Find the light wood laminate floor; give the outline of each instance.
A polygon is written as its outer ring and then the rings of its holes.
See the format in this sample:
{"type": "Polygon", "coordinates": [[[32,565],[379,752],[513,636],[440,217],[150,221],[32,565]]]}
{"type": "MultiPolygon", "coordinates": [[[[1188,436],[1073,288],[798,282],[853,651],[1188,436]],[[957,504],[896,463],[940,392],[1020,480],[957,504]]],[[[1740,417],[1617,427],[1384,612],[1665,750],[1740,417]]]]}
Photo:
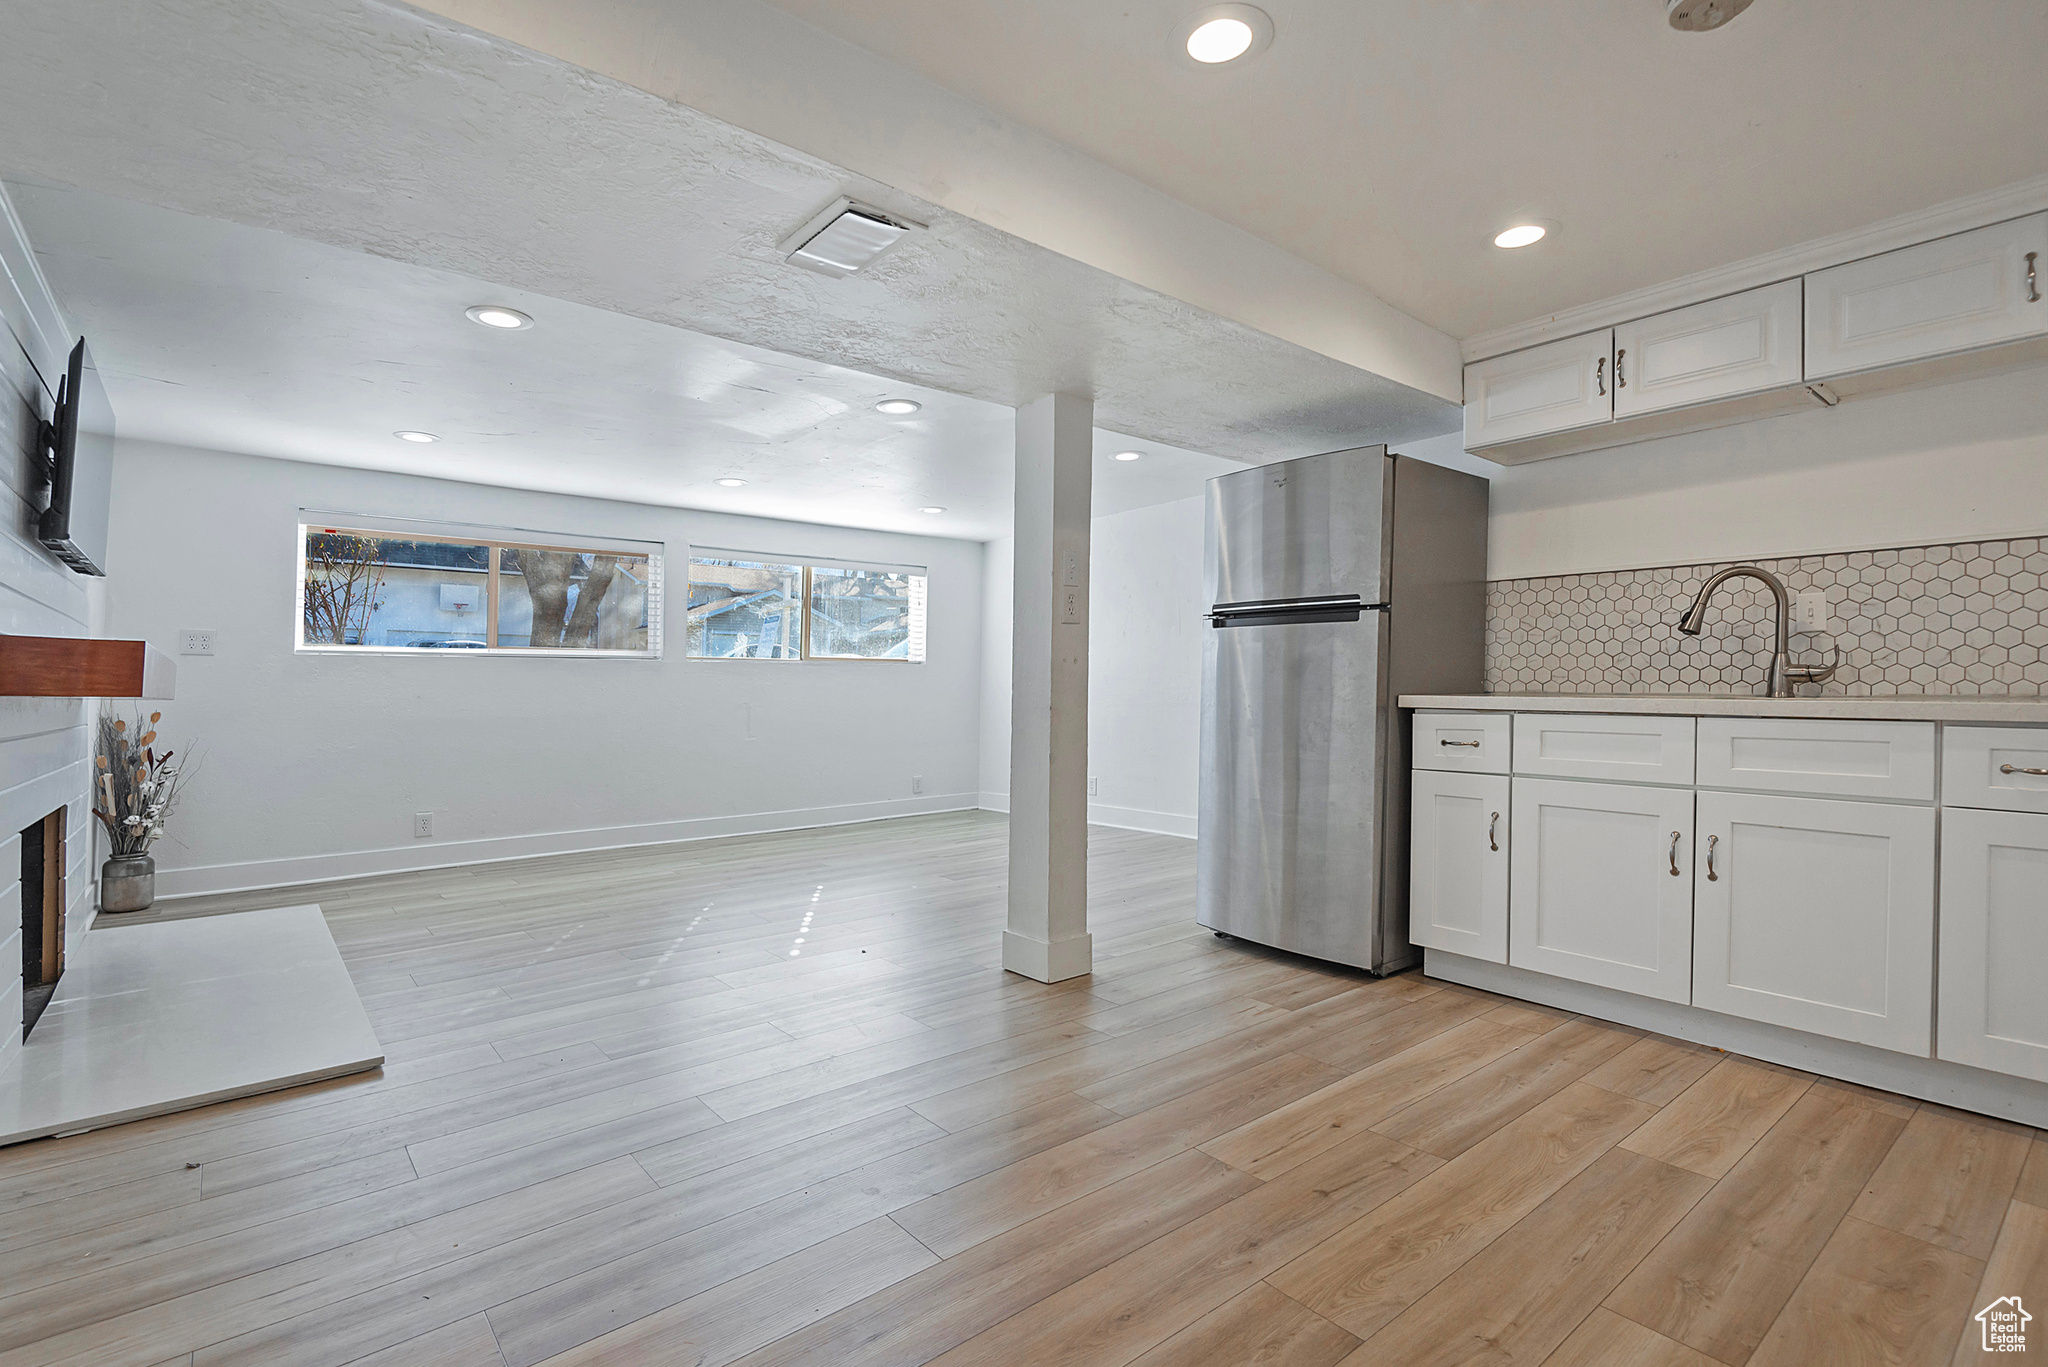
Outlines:
{"type": "MultiPolygon", "coordinates": [[[[389,1056],[383,1072],[0,1152],[0,1366],[681,1364],[1065,1367],[1493,1363],[1686,1367],[1975,1361],[1976,1309],[2017,1294],[2048,1327],[2048,1141],[2030,1131],[1423,979],[1373,980],[1215,938],[1193,924],[1191,843],[1099,828],[1090,833],[1096,973],[1052,988],[1002,974],[1004,821],[972,813],[354,881],[317,891],[389,1056]]],[[[177,904],[178,916],[278,904],[276,893],[177,904]]]]}

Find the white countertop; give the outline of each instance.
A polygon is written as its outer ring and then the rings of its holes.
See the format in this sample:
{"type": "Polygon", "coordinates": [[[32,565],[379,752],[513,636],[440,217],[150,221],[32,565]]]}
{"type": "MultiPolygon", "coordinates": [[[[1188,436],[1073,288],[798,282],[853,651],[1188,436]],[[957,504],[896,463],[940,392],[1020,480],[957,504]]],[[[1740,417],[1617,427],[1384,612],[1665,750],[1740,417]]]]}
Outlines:
{"type": "Polygon", "coordinates": [[[1728,694],[1513,694],[1445,695],[1411,694],[1399,697],[1399,706],[1417,709],[1809,718],[1868,720],[1916,720],[1994,724],[2048,724],[2048,698],[1906,695],[1882,697],[1823,696],[1780,699],[1728,694]]]}

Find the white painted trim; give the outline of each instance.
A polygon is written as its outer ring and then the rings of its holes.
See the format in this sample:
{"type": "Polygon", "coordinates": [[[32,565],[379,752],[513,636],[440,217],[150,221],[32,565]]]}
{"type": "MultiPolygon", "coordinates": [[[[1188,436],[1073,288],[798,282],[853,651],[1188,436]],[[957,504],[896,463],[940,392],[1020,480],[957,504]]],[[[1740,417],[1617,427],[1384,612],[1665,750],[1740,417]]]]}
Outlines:
{"type": "Polygon", "coordinates": [[[160,902],[210,894],[314,884],[381,874],[478,865],[539,856],[624,848],[804,829],[975,809],[975,795],[963,793],[802,809],[677,820],[307,856],[158,870],[157,887],[160,902]]]}
{"type": "MultiPolygon", "coordinates": [[[[1198,818],[1193,815],[1159,812],[1090,802],[1087,806],[1089,824],[1189,839],[1197,838],[1198,818]]],[[[1010,809],[1008,793],[983,791],[977,795],[976,807],[981,810],[1007,814],[1010,809]]]]}
{"type": "Polygon", "coordinates": [[[1432,977],[1603,1019],[1770,1062],[2032,1126],[2048,1125],[2048,1085],[1930,1058],[1923,1058],[1722,1014],[1689,1005],[1666,1002],[1435,950],[1424,950],[1424,972],[1432,977]]]}
{"type": "Polygon", "coordinates": [[[1090,802],[1088,806],[1088,820],[1091,824],[1191,839],[1197,838],[1197,816],[1152,811],[1090,802]]]}
{"type": "Polygon", "coordinates": [[[2048,523],[2026,523],[2013,530],[1967,533],[1939,532],[1899,539],[1827,543],[1810,549],[1757,551],[1738,555],[1725,555],[1706,560],[1659,561],[1647,564],[1632,562],[1595,563],[1583,568],[1562,569],[1541,574],[1489,578],[1488,584],[1521,583],[1590,576],[1605,573],[1645,573],[1653,570],[1754,563],[1911,548],[1918,549],[2048,537],[2048,523]]]}
{"type": "Polygon", "coordinates": [[[2,185],[0,188],[0,274],[13,298],[14,308],[0,302],[0,319],[15,320],[16,325],[30,329],[34,335],[19,338],[29,358],[53,394],[61,367],[69,353],[75,337],[43,274],[25,229],[2,185]]]}
{"type": "Polygon", "coordinates": [[[1468,363],[1793,278],[1817,270],[2048,209],[2048,176],[2040,176],[1640,289],[1468,337],[1460,345],[1468,363]]]}

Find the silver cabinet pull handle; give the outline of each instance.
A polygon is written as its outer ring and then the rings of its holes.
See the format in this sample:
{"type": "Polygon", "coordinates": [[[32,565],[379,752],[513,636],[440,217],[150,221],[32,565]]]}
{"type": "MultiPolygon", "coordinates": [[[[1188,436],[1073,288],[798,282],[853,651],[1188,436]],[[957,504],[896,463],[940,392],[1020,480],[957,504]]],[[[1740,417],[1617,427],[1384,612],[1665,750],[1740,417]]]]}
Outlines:
{"type": "Polygon", "coordinates": [[[1607,395],[1604,373],[1608,358],[1602,357],[1596,360],[1596,379],[1597,395],[1603,397],[1607,395]]]}
{"type": "Polygon", "coordinates": [[[1493,812],[1490,819],[1488,833],[1490,849],[1496,853],[1499,849],[1496,836],[1497,824],[1500,817],[1500,812],[1493,812]]]}
{"type": "Polygon", "coordinates": [[[2028,252],[2025,258],[2027,270],[2026,275],[2028,290],[2027,302],[2040,302],[2042,298],[2037,285],[2037,271],[2036,264],[2039,252],[2028,252]]]}
{"type": "Polygon", "coordinates": [[[1614,367],[1615,375],[1615,386],[1617,390],[1626,387],[1626,383],[1623,364],[1626,356],[1626,348],[1616,350],[1614,367]]]}
{"type": "Polygon", "coordinates": [[[1707,847],[1707,876],[1709,881],[1718,881],[1718,874],[1715,870],[1715,853],[1718,842],[1718,835],[1710,835],[1707,847]]]}
{"type": "Polygon", "coordinates": [[[1676,855],[1682,832],[1673,831],[1671,835],[1670,858],[1670,874],[1675,877],[1680,876],[1680,870],[1678,866],[1676,855]]]}
{"type": "Polygon", "coordinates": [[[2002,764],[1999,771],[2003,775],[2011,775],[2017,773],[2022,774],[2048,777],[2048,768],[2016,767],[2010,764],[2002,764]]]}
{"type": "Polygon", "coordinates": [[[1479,748],[1482,743],[1476,740],[1470,741],[1464,741],[1445,739],[1440,739],[1440,745],[1446,747],[1456,747],[1479,748]]]}

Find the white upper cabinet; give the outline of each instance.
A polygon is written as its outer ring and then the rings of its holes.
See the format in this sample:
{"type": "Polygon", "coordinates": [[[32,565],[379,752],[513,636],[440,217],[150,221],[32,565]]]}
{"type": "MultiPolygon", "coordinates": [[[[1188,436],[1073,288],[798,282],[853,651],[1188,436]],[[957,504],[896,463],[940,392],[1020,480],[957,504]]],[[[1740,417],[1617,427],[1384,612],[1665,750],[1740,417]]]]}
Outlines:
{"type": "Polygon", "coordinates": [[[1805,276],[1805,378],[1816,380],[2048,334],[2048,212],[1959,234],[1813,273],[1805,276]]]}
{"type": "Polygon", "coordinates": [[[1936,814],[1934,808],[1701,791],[1698,804],[1692,1004],[1719,1012],[1924,1057],[1931,1055],[1935,932],[1936,814]]]}
{"type": "Polygon", "coordinates": [[[1619,419],[1797,384],[1802,381],[1801,282],[1790,280],[1617,326],[1613,366],[1614,414],[1619,419]]]}
{"type": "Polygon", "coordinates": [[[1464,445],[1474,450],[1506,442],[1610,422],[1613,414],[1613,330],[1604,330],[1469,364],[1465,370],[1464,445]]]}

